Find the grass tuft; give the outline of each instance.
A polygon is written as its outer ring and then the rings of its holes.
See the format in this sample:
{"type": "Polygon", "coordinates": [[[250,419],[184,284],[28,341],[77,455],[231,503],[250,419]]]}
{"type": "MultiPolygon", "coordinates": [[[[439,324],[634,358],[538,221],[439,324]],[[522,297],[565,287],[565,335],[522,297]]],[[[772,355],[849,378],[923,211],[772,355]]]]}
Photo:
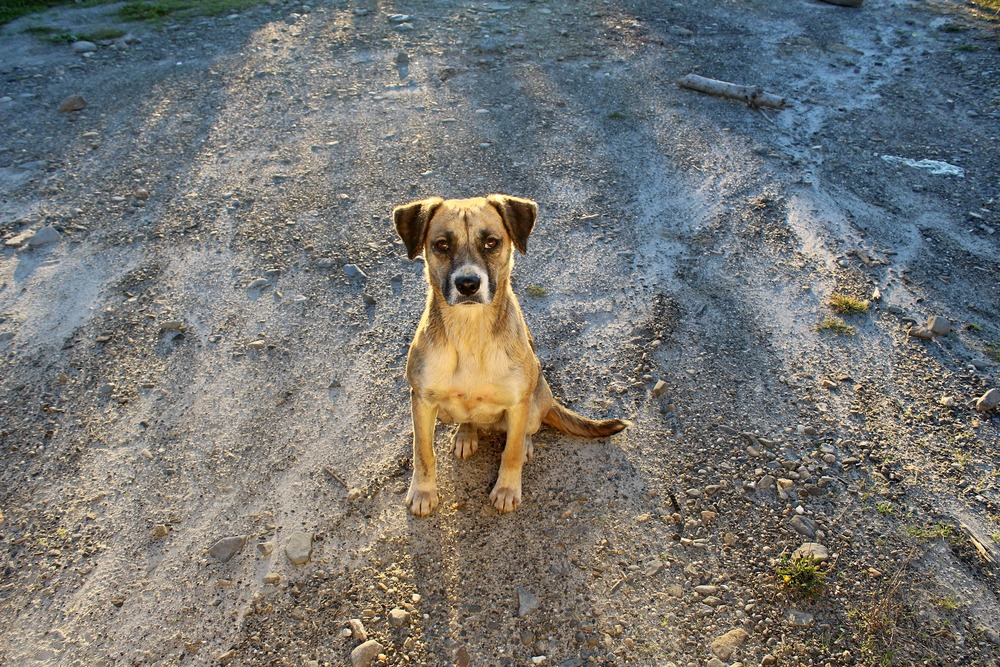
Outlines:
{"type": "Polygon", "coordinates": [[[812,600],[821,596],[825,588],[825,579],[826,573],[820,566],[820,561],[811,556],[806,556],[793,560],[785,553],[775,567],[775,571],[787,589],[796,594],[812,600]]]}
{"type": "Polygon", "coordinates": [[[869,301],[865,300],[859,300],[845,295],[835,294],[830,297],[829,304],[836,314],[849,315],[867,312],[869,308],[869,301]]]}
{"type": "Polygon", "coordinates": [[[950,537],[953,531],[953,527],[943,523],[938,523],[934,524],[928,524],[920,526],[911,526],[907,527],[906,532],[909,537],[920,540],[931,540],[946,539],[950,537]]]}
{"type": "Polygon", "coordinates": [[[847,324],[839,318],[827,317],[817,326],[820,331],[830,331],[839,335],[854,335],[856,332],[855,328],[847,324]]]}
{"type": "Polygon", "coordinates": [[[543,287],[536,285],[530,285],[525,288],[526,293],[530,296],[537,298],[545,298],[548,294],[547,290],[543,287]]]}

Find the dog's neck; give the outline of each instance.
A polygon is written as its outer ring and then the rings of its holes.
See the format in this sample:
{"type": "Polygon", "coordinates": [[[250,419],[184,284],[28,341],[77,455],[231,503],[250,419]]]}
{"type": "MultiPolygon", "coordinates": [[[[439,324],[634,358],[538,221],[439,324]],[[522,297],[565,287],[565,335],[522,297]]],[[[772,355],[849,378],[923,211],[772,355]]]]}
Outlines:
{"type": "Polygon", "coordinates": [[[518,307],[514,296],[508,285],[498,286],[497,293],[490,304],[474,304],[448,305],[443,296],[432,292],[429,296],[432,324],[438,324],[441,331],[452,345],[460,349],[472,349],[483,348],[495,340],[496,332],[518,307]]]}

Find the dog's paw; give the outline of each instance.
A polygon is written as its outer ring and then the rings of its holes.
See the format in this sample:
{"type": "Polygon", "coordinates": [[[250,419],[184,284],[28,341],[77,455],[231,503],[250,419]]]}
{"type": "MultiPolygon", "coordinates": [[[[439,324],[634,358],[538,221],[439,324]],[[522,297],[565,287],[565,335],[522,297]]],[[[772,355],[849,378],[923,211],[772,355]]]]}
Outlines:
{"type": "Polygon", "coordinates": [[[406,497],[405,502],[413,515],[420,517],[430,515],[438,505],[439,499],[436,489],[432,487],[428,489],[418,489],[412,482],[406,497]]]}
{"type": "Polygon", "coordinates": [[[478,430],[475,425],[467,423],[460,424],[453,438],[453,449],[456,457],[463,460],[470,457],[476,452],[478,445],[478,430]]]}
{"type": "Polygon", "coordinates": [[[512,512],[518,508],[521,503],[521,489],[519,484],[516,488],[511,486],[500,486],[499,480],[491,492],[490,497],[494,507],[501,513],[507,513],[512,512]]]}
{"type": "Polygon", "coordinates": [[[523,462],[528,462],[532,460],[533,456],[533,439],[531,435],[526,435],[524,440],[523,457],[523,462]]]}

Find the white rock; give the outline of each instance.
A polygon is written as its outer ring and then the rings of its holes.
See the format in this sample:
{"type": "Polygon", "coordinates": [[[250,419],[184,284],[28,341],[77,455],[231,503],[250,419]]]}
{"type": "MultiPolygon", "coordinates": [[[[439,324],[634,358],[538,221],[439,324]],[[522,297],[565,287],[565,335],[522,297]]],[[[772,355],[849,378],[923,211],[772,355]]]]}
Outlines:
{"type": "Polygon", "coordinates": [[[25,243],[26,247],[36,248],[58,242],[61,238],[61,233],[53,227],[47,226],[36,231],[25,243]]]}
{"type": "Polygon", "coordinates": [[[98,47],[92,42],[84,40],[79,40],[71,44],[72,50],[77,53],[89,53],[97,51],[98,47]]]}
{"type": "Polygon", "coordinates": [[[540,605],[540,601],[538,597],[529,591],[520,587],[517,587],[519,609],[518,610],[518,615],[522,617],[538,609],[540,605]]]}
{"type": "Polygon", "coordinates": [[[350,655],[352,667],[370,667],[376,656],[383,651],[384,646],[374,640],[368,640],[355,648],[350,655]]]}
{"type": "Polygon", "coordinates": [[[791,557],[793,561],[806,557],[811,557],[818,561],[822,562],[828,560],[829,556],[828,549],[821,544],[812,542],[806,542],[794,551],[791,557]]]}
{"type": "Polygon", "coordinates": [[[304,531],[296,531],[291,534],[285,550],[289,561],[297,565],[301,565],[307,563],[310,559],[312,548],[312,534],[304,531]]]}

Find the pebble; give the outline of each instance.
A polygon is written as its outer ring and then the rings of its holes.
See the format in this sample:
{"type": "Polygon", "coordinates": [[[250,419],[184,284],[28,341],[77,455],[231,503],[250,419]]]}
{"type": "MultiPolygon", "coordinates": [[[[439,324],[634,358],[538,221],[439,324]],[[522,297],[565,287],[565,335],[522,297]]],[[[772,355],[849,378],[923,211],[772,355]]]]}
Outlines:
{"type": "Polygon", "coordinates": [[[791,557],[793,561],[806,557],[811,557],[820,562],[828,560],[829,556],[829,552],[827,548],[821,544],[812,542],[806,542],[794,551],[791,557]]]}
{"type": "Polygon", "coordinates": [[[58,230],[50,226],[39,228],[30,238],[25,241],[26,247],[35,248],[45,246],[59,241],[62,235],[58,230]]]}
{"type": "Polygon", "coordinates": [[[413,18],[409,15],[403,14],[392,14],[387,17],[388,22],[396,24],[404,23],[409,21],[413,18]]]}
{"type": "Polygon", "coordinates": [[[180,320],[165,320],[160,323],[160,331],[183,330],[184,328],[183,322],[180,320]]]}
{"type": "Polygon", "coordinates": [[[250,290],[262,289],[270,286],[270,282],[266,279],[261,277],[255,279],[248,284],[247,289],[250,290]]]}
{"type": "Polygon", "coordinates": [[[97,51],[98,48],[96,44],[92,42],[84,40],[80,40],[72,43],[71,46],[72,50],[77,53],[89,53],[97,51]]]}
{"type": "Polygon", "coordinates": [[[391,627],[398,628],[402,628],[408,626],[411,622],[411,614],[403,608],[394,608],[389,613],[389,623],[391,627]]]}
{"type": "Polygon", "coordinates": [[[803,627],[812,625],[814,618],[813,614],[792,609],[785,611],[784,620],[791,625],[803,627]]]}
{"type": "Polygon", "coordinates": [[[952,330],[952,323],[947,319],[940,316],[931,316],[928,321],[927,328],[934,334],[938,336],[947,336],[952,330]]]}
{"type": "Polygon", "coordinates": [[[280,582],[281,576],[277,573],[267,573],[263,578],[263,583],[267,585],[274,585],[280,582]]]}
{"type": "Polygon", "coordinates": [[[353,649],[350,655],[351,663],[352,667],[369,667],[375,659],[384,649],[383,645],[374,640],[368,640],[353,649]]]}
{"type": "Polygon", "coordinates": [[[776,482],[775,478],[771,475],[765,475],[760,478],[757,484],[757,489],[769,489],[775,486],[776,482]]]}
{"type": "Polygon", "coordinates": [[[83,110],[87,105],[86,100],[80,95],[73,95],[64,99],[58,108],[60,112],[73,112],[83,110]]]}
{"type": "Polygon", "coordinates": [[[659,397],[664,391],[666,387],[666,383],[661,379],[655,383],[651,393],[655,397],[659,397]]]}
{"type": "Polygon", "coordinates": [[[535,594],[521,587],[516,587],[518,598],[518,616],[523,617],[540,608],[540,600],[535,594]]]}
{"type": "Polygon", "coordinates": [[[232,536],[223,538],[218,541],[208,550],[208,554],[217,560],[224,563],[227,562],[240,551],[242,550],[246,543],[248,538],[245,536],[232,536]]]}
{"type": "Polygon", "coordinates": [[[729,631],[712,641],[710,647],[713,653],[722,660],[728,661],[740,646],[745,642],[749,635],[745,630],[738,628],[729,631]]]}
{"type": "Polygon", "coordinates": [[[259,551],[263,557],[269,557],[273,552],[274,542],[266,541],[258,543],[257,547],[259,551]]]}
{"type": "Polygon", "coordinates": [[[366,642],[368,639],[367,631],[363,623],[360,619],[350,619],[349,626],[351,635],[358,641],[362,643],[366,642]]]}
{"type": "Polygon", "coordinates": [[[343,269],[346,275],[351,279],[364,281],[368,279],[368,275],[356,265],[352,264],[348,264],[343,267],[343,269]]]}
{"type": "Polygon", "coordinates": [[[909,328],[907,332],[908,336],[924,339],[931,339],[934,335],[930,329],[918,325],[914,325],[909,328]]]}
{"type": "Polygon", "coordinates": [[[716,657],[711,657],[705,664],[706,667],[727,667],[726,663],[716,657]]]}
{"type": "Polygon", "coordinates": [[[295,531],[291,535],[285,549],[286,555],[289,561],[296,565],[302,565],[309,561],[312,549],[312,534],[304,531],[295,531]]]}
{"type": "Polygon", "coordinates": [[[735,533],[727,532],[723,537],[724,545],[731,546],[735,546],[738,541],[738,537],[735,533]]]}
{"type": "Polygon", "coordinates": [[[950,396],[942,396],[939,400],[939,404],[945,407],[953,407],[956,405],[956,401],[954,397],[950,396]]]}
{"type": "Polygon", "coordinates": [[[976,401],[975,408],[977,411],[984,412],[990,411],[1000,405],[1000,389],[993,388],[986,392],[976,401]]]}
{"type": "Polygon", "coordinates": [[[170,533],[166,525],[162,524],[157,524],[151,532],[151,537],[154,539],[159,539],[165,537],[170,533]]]}
{"type": "Polygon", "coordinates": [[[712,511],[705,510],[701,512],[701,521],[703,525],[707,527],[714,522],[717,518],[718,514],[712,511]]]}
{"type": "Polygon", "coordinates": [[[798,533],[806,537],[811,538],[815,536],[817,529],[817,525],[815,521],[808,517],[796,515],[789,523],[789,526],[798,533]]]}
{"type": "Polygon", "coordinates": [[[700,595],[707,596],[713,595],[718,592],[718,587],[714,585],[699,585],[694,588],[695,592],[700,595]]]}

